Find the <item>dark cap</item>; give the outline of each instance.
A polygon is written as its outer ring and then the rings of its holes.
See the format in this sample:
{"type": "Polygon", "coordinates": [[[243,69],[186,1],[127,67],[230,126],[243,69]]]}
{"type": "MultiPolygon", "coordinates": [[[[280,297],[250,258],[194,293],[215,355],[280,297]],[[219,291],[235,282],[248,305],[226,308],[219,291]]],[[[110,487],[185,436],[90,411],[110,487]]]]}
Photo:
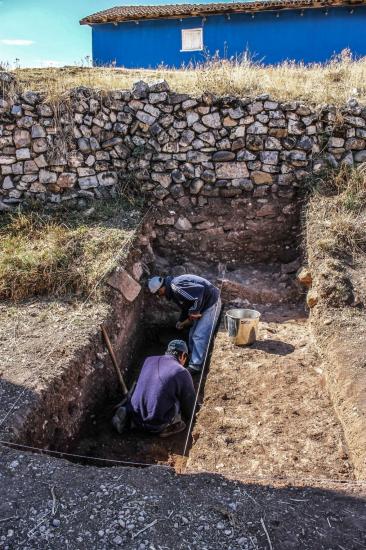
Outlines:
{"type": "Polygon", "coordinates": [[[188,354],[188,349],[187,345],[185,341],[176,339],[169,342],[166,352],[167,354],[172,353],[179,352],[188,354]]]}

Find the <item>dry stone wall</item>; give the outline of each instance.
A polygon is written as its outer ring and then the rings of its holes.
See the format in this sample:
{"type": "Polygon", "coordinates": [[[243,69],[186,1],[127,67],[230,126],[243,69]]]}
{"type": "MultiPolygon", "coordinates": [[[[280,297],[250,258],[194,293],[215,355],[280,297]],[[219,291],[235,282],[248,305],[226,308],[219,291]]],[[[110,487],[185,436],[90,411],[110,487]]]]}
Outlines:
{"type": "Polygon", "coordinates": [[[297,102],[282,103],[264,95],[256,98],[216,97],[208,93],[198,98],[171,92],[165,80],[149,84],[137,81],[132,90],[102,93],[79,87],[55,105],[47,104],[40,93],[30,92],[9,94],[9,88],[17,89],[12,76],[3,72],[0,77],[4,94],[0,102],[0,210],[4,211],[25,201],[36,199],[55,204],[84,205],[90,199],[113,196],[119,188],[127,187],[147,195],[157,208],[156,240],[161,251],[175,252],[178,258],[188,254],[213,260],[278,258],[290,261],[298,233],[298,197],[306,176],[312,171],[319,171],[327,164],[334,166],[364,162],[366,158],[366,110],[353,99],[340,112],[331,106],[316,108],[297,102]]]}

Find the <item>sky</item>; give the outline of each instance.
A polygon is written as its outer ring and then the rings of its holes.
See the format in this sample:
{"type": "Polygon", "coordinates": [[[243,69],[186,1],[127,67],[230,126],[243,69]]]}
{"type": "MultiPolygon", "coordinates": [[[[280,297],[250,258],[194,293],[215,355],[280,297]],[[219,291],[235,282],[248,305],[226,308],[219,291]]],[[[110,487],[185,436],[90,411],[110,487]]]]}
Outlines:
{"type": "Polygon", "coordinates": [[[117,5],[179,3],[185,3],[173,0],[147,1],[128,0],[125,2],[117,0],[0,0],[0,65],[31,67],[58,66],[88,64],[87,56],[91,56],[91,31],[89,26],[79,26],[79,20],[88,15],[117,5]]]}

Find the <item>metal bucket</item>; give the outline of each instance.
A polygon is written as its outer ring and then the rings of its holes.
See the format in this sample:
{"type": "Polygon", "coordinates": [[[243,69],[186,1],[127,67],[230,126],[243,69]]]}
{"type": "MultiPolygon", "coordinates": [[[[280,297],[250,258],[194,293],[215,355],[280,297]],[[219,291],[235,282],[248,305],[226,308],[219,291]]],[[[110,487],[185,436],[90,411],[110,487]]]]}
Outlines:
{"type": "Polygon", "coordinates": [[[259,320],[261,315],[258,311],[247,309],[231,309],[226,312],[225,319],[225,327],[233,344],[240,346],[253,344],[256,340],[258,331],[259,320]]]}

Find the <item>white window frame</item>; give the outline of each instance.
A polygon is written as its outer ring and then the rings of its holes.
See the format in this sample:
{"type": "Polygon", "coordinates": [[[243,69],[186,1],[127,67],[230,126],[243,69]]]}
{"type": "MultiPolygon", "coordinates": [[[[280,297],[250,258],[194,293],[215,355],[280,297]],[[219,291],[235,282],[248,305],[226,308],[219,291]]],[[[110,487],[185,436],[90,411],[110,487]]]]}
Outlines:
{"type": "Polygon", "coordinates": [[[181,32],[181,52],[185,52],[202,51],[203,49],[203,27],[198,27],[200,28],[192,28],[182,29],[181,32]],[[184,33],[188,32],[192,32],[190,31],[200,31],[200,47],[196,48],[185,48],[184,45],[184,33]]]}

